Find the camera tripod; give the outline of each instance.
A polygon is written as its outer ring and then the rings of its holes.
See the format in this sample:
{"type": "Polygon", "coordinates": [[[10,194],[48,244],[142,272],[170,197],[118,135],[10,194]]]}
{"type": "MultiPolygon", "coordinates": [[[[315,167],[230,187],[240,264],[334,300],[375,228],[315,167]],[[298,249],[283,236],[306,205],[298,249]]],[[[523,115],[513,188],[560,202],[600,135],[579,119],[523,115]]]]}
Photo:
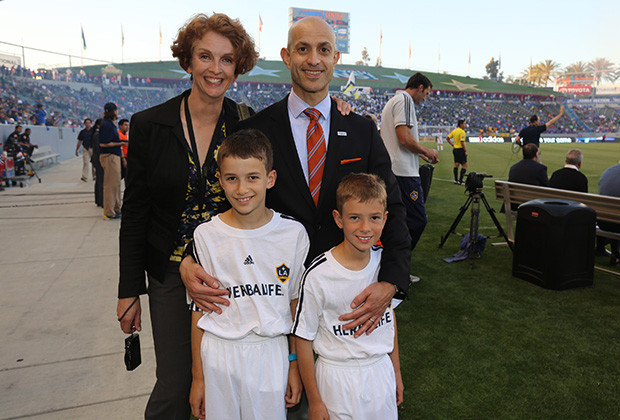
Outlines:
{"type": "MultiPolygon", "coordinates": [[[[455,230],[468,208],[471,206],[471,216],[469,236],[469,240],[468,244],[470,268],[473,268],[475,255],[474,246],[477,240],[478,232],[480,208],[480,202],[482,201],[488,213],[491,217],[500,234],[502,235],[512,250],[512,244],[508,239],[506,234],[495,215],[495,210],[489,204],[481,187],[474,190],[470,191],[465,203],[460,209],[459,213],[445,235],[442,236],[439,248],[443,246],[450,234],[454,233],[456,234],[455,230]]],[[[510,209],[505,210],[510,212],[510,209]]]]}

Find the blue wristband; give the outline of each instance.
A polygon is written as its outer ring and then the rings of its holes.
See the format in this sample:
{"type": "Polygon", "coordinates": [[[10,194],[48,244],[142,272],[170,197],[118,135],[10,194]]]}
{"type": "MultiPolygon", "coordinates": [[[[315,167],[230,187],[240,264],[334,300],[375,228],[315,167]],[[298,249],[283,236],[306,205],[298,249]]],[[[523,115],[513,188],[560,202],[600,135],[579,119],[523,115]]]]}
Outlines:
{"type": "Polygon", "coordinates": [[[289,362],[291,362],[297,360],[297,355],[296,353],[293,353],[289,354],[288,358],[289,362]]]}

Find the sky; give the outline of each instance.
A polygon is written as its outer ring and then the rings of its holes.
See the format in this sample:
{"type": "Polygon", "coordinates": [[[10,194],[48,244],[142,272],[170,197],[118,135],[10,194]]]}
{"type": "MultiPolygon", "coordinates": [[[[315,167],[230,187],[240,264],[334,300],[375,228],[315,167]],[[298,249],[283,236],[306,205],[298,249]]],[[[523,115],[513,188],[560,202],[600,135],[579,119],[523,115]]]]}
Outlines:
{"type": "MultiPolygon", "coordinates": [[[[343,64],[352,64],[361,59],[361,51],[366,46],[374,66],[379,54],[382,33],[381,58],[383,67],[389,67],[481,77],[485,75],[485,65],[493,58],[501,58],[501,70],[505,76],[517,76],[532,63],[552,59],[562,66],[603,57],[620,66],[620,28],[616,22],[620,13],[620,0],[591,0],[587,2],[571,0],[521,0],[517,2],[474,0],[467,2],[451,0],[433,1],[366,1],[316,0],[307,3],[271,0],[249,0],[209,1],[182,0],[174,2],[160,0],[100,1],[84,0],[80,2],[65,0],[0,0],[0,41],[74,55],[72,66],[98,64],[86,58],[92,58],[116,62],[172,60],[169,48],[179,28],[194,14],[220,12],[239,19],[256,43],[260,42],[260,54],[263,59],[280,60],[280,48],[286,45],[289,7],[311,8],[350,13],[350,54],[343,54],[343,64]],[[81,26],[86,40],[86,51],[82,47],[81,26]],[[259,14],[263,23],[262,33],[258,28],[259,14]],[[121,42],[121,24],[124,36],[124,48],[121,42]],[[161,26],[162,44],[158,41],[161,26]],[[409,61],[409,44],[413,55],[409,61]]],[[[25,50],[26,67],[68,66],[70,58],[25,50]]],[[[0,43],[0,54],[22,55],[21,48],[0,43]]]]}

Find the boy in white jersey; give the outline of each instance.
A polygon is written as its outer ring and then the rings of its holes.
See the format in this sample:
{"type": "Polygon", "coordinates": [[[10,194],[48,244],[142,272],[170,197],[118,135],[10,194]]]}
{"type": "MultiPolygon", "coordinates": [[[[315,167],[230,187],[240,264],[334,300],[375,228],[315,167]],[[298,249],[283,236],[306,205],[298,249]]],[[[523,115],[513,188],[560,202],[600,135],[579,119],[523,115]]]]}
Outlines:
{"type": "Polygon", "coordinates": [[[229,291],[230,305],[220,313],[200,313],[192,302],[192,340],[193,380],[190,395],[190,404],[194,415],[201,419],[286,419],[286,408],[299,403],[302,387],[297,366],[293,337],[287,342],[297,301],[298,287],[309,246],[309,240],[303,225],[265,207],[266,190],[273,186],[276,178],[271,147],[268,139],[259,130],[242,130],[225,139],[217,153],[220,183],[232,208],[196,228],[190,251],[198,262],[229,291]]]}
{"type": "Polygon", "coordinates": [[[400,370],[395,318],[390,306],[380,319],[371,319],[377,326],[373,333],[354,338],[355,330],[343,330],[343,323],[337,318],[349,308],[351,299],[370,284],[377,281],[380,260],[381,248],[373,245],[379,240],[387,217],[385,184],[377,175],[361,174],[351,174],[342,180],[337,191],[337,209],[332,212],[337,225],[344,231],[344,242],[314,259],[303,275],[298,305],[292,331],[296,336],[296,340],[299,368],[309,404],[309,420],[328,419],[384,420],[398,419],[397,407],[403,400],[403,385],[400,370]],[[315,365],[313,350],[319,355],[315,365]]]}

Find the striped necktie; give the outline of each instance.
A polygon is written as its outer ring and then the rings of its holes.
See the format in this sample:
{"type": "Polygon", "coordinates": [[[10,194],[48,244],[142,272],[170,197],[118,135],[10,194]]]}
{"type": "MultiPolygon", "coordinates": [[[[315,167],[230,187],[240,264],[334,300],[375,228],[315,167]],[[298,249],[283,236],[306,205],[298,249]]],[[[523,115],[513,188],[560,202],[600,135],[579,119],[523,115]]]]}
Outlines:
{"type": "Polygon", "coordinates": [[[311,119],[307,129],[307,140],[309,187],[315,206],[317,205],[319,196],[325,161],[326,151],[325,140],[323,130],[318,120],[321,114],[317,109],[309,108],[303,112],[311,119]]]}

